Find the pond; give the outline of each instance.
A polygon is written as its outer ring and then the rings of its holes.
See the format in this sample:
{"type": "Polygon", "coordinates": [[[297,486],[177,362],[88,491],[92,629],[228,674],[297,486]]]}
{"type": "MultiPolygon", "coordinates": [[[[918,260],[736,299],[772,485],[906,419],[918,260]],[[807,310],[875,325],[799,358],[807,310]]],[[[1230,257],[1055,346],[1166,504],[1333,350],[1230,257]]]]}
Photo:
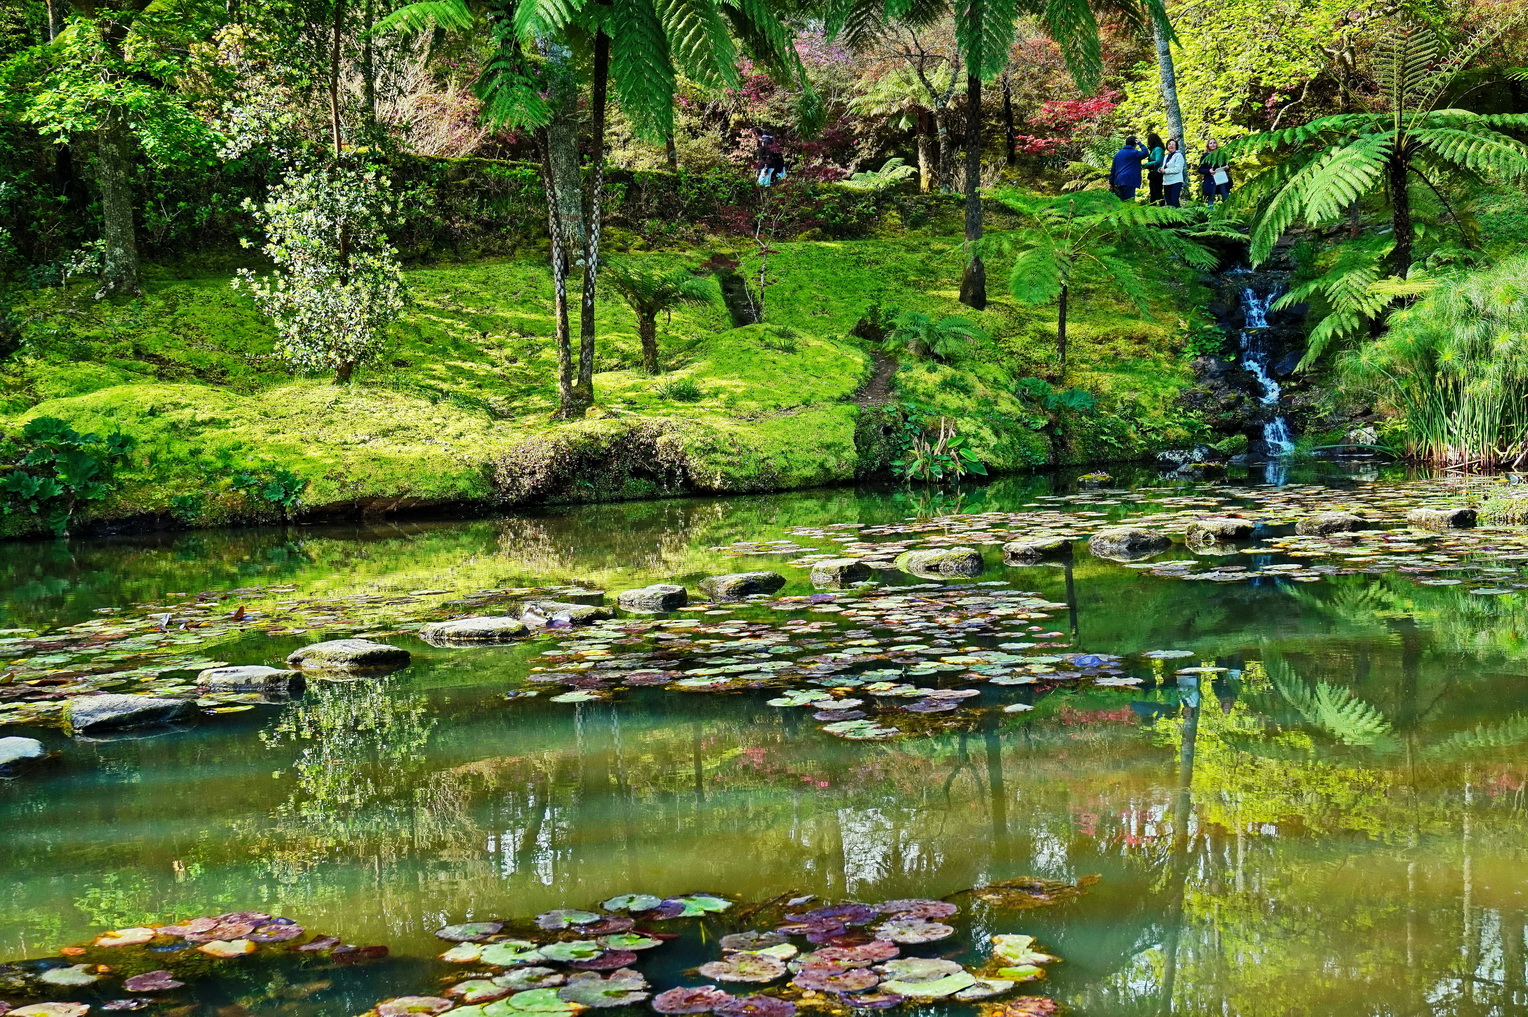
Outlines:
{"type": "Polygon", "coordinates": [[[1021,990],[1079,1014],[1509,1014],[1526,1012],[1528,709],[1528,530],[1483,528],[1422,534],[1394,521],[1409,507],[1464,498],[1448,481],[1323,468],[1276,488],[1255,476],[1212,483],[1142,478],[1101,489],[1054,477],[1006,479],[957,496],[850,490],[555,509],[515,518],[128,537],[0,547],[0,735],[36,736],[59,755],[0,786],[0,961],[46,958],[108,930],[258,908],[353,944],[386,944],[389,957],[298,976],[271,960],[234,960],[158,1013],[352,1015],[394,995],[440,991],[440,926],[591,907],[618,894],[717,894],[736,908],[676,927],[671,958],[644,969],[655,990],[706,982],[684,970],[715,956],[713,936],[748,929],[746,903],[816,897],[811,905],[939,897],[962,903],[956,937],[921,952],[976,966],[993,934],[1027,934],[1058,961],[1021,990]],[[221,662],[278,664],[294,648],[360,631],[411,651],[409,667],[352,681],[313,680],[288,702],[210,696],[199,724],[71,740],[49,722],[65,692],[110,687],[126,668],[146,690],[184,695],[196,670],[221,662]],[[647,585],[750,570],[778,570],[788,585],[770,596],[560,629],[500,646],[438,647],[417,638],[420,622],[492,610],[533,588],[564,598],[647,585]],[[1232,510],[1265,523],[1254,544],[1173,549],[1133,563],[1092,556],[1082,539],[1102,525],[1138,516],[1181,539],[1185,519],[1232,510]],[[874,584],[824,592],[807,580],[812,561],[846,555],[886,563],[903,548],[978,548],[983,573],[946,579],[877,570],[874,584]],[[1025,877],[1079,886],[1048,907],[1006,909],[961,891],[1025,877]],[[1376,522],[1361,533],[1296,538],[1288,523],[1330,506],[1357,507],[1376,522]],[[997,545],[1018,535],[1076,537],[1075,556],[1007,566],[997,545]]]}

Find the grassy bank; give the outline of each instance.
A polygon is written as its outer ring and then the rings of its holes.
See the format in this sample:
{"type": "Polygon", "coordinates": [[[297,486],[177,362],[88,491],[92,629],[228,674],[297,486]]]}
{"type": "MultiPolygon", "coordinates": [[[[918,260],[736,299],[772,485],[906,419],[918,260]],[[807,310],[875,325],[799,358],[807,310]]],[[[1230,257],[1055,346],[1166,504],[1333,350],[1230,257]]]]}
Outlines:
{"type": "MultiPolygon", "coordinates": [[[[903,357],[895,374],[866,389],[877,361],[869,343],[850,334],[872,306],[945,314],[963,311],[955,297],[961,257],[958,240],[783,242],[770,260],[765,324],[732,330],[721,305],[685,309],[659,324],[664,373],[643,374],[634,317],[612,292],[600,304],[595,408],[583,422],[552,423],[556,392],[549,274],[539,259],[509,260],[420,269],[408,274],[415,295],[386,356],[345,386],[291,376],[271,355],[272,335],[226,274],[156,273],[143,301],[95,305],[84,290],[49,294],[31,308],[27,350],[4,368],[3,426],[10,432],[37,415],[61,418],[81,432],[123,431],[136,442],[111,495],[85,509],[86,522],[148,520],[198,526],[274,517],[282,508],[237,477],[297,478],[303,514],[382,512],[411,508],[633,497],[684,491],[758,491],[845,481],[883,466],[895,452],[895,419],[946,414],[993,470],[1126,458],[1194,439],[1197,426],[1176,407],[1177,392],[1192,381],[1175,327],[1198,301],[1193,285],[1166,277],[1149,317],[1107,292],[1082,292],[1073,307],[1070,386],[1089,393],[1094,405],[1075,413],[1027,379],[1054,373],[1054,313],[999,301],[975,317],[993,339],[948,363],[903,357]]],[[[624,256],[666,266],[694,264],[699,258],[657,253],[624,256]]],[[[26,530],[24,517],[12,515],[10,532],[26,530]]]]}

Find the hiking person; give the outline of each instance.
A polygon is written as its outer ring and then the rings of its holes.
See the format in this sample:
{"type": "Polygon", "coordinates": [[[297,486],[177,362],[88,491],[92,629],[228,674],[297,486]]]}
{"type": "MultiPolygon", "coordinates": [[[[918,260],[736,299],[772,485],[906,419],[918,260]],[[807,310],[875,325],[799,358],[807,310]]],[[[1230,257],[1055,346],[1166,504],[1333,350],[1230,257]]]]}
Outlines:
{"type": "Polygon", "coordinates": [[[1148,158],[1146,162],[1149,202],[1157,206],[1163,203],[1164,195],[1163,162],[1165,155],[1165,148],[1162,138],[1154,132],[1150,132],[1147,139],[1148,158]]]}
{"type": "Polygon", "coordinates": [[[1212,206],[1218,201],[1228,200],[1232,185],[1227,158],[1220,152],[1218,142],[1212,139],[1207,142],[1205,151],[1199,164],[1198,171],[1200,175],[1203,192],[1207,205],[1212,206]]]}
{"type": "Polygon", "coordinates": [[[1168,141],[1165,148],[1161,166],[1161,177],[1164,196],[1164,202],[1167,207],[1177,208],[1181,207],[1181,195],[1186,182],[1187,168],[1186,158],[1182,152],[1179,140],[1175,138],[1168,141]]]}
{"type": "Polygon", "coordinates": [[[1142,166],[1150,156],[1135,135],[1129,135],[1122,148],[1115,153],[1109,175],[1109,186],[1122,201],[1133,201],[1142,181],[1142,166]]]}

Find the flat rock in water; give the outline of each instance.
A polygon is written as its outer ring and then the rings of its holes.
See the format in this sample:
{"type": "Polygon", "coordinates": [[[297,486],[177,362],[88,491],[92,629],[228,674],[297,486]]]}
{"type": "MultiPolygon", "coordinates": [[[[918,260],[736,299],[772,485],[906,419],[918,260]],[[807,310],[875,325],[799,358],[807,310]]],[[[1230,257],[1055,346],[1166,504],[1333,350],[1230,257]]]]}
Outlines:
{"type": "Polygon", "coordinates": [[[63,714],[66,729],[78,733],[154,726],[192,719],[198,713],[192,701],[126,694],[104,694],[92,696],[78,696],[67,700],[63,714]]]}
{"type": "Polygon", "coordinates": [[[15,736],[0,738],[0,772],[43,759],[47,754],[44,745],[35,739],[15,736]]]}
{"type": "Polygon", "coordinates": [[[526,626],[520,619],[508,616],[477,616],[430,623],[421,630],[420,637],[425,641],[434,645],[451,645],[467,643],[490,643],[510,641],[526,633],[526,626]]]}
{"type": "Polygon", "coordinates": [[[1406,520],[1410,526],[1430,530],[1438,530],[1472,528],[1477,524],[1478,515],[1476,509],[1464,507],[1450,508],[1416,508],[1407,513],[1406,520]]]}
{"type": "Polygon", "coordinates": [[[1089,539],[1089,550],[1096,556],[1119,561],[1133,561],[1152,556],[1168,549],[1172,543],[1171,538],[1165,534],[1136,527],[1123,526],[1100,530],[1089,539]]]}
{"type": "Polygon", "coordinates": [[[1361,516],[1350,512],[1336,511],[1321,513],[1299,520],[1296,525],[1296,533],[1300,535],[1323,536],[1344,532],[1351,532],[1371,528],[1373,524],[1361,516]]]}
{"type": "Polygon", "coordinates": [[[771,570],[754,572],[727,574],[702,579],[698,587],[713,601],[732,600],[755,594],[766,594],[776,592],[786,584],[785,577],[771,570]]]}
{"type": "Polygon", "coordinates": [[[955,547],[955,548],[907,551],[897,556],[894,562],[896,568],[921,577],[972,577],[980,575],[984,569],[984,563],[979,551],[969,547],[955,547]]]}
{"type": "Polygon", "coordinates": [[[684,586],[673,584],[654,584],[644,587],[620,592],[617,597],[617,605],[624,610],[638,612],[661,612],[675,610],[688,605],[688,593],[684,586]]]}
{"type": "Polygon", "coordinates": [[[603,606],[550,600],[535,600],[524,603],[520,620],[526,626],[532,628],[577,626],[615,617],[612,609],[603,606]]]}
{"type": "Polygon", "coordinates": [[[1205,517],[1189,523],[1186,529],[1186,541],[1191,545],[1206,545],[1250,540],[1256,529],[1256,521],[1237,517],[1205,517]]]}
{"type": "Polygon", "coordinates": [[[872,577],[874,570],[860,559],[850,558],[837,558],[817,562],[812,565],[809,579],[815,588],[837,588],[868,580],[872,577]]]}
{"type": "Polygon", "coordinates": [[[1073,553],[1073,545],[1071,539],[1059,538],[1023,540],[1009,542],[1002,545],[1005,563],[1012,564],[1031,564],[1049,558],[1070,558],[1073,553]]]}
{"type": "Polygon", "coordinates": [[[401,648],[361,638],[348,638],[317,643],[293,652],[286,660],[289,664],[306,669],[382,670],[406,666],[411,660],[410,652],[401,648]]]}
{"type": "Polygon", "coordinates": [[[197,684],[218,691],[249,691],[273,693],[291,693],[299,691],[305,686],[305,678],[298,670],[280,669],[262,665],[245,665],[214,668],[202,671],[197,678],[197,684]]]}

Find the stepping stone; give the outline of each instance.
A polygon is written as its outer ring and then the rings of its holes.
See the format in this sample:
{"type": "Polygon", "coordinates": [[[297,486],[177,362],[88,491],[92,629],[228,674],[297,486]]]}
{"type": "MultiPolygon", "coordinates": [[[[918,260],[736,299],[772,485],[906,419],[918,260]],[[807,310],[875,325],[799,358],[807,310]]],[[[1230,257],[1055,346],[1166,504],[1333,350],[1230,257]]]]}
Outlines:
{"type": "Polygon", "coordinates": [[[309,670],[339,669],[344,670],[386,670],[404,667],[411,661],[411,654],[405,649],[362,638],[349,638],[322,642],[298,650],[287,656],[287,662],[293,666],[309,670]]]}
{"type": "Polygon", "coordinates": [[[1089,539],[1089,550],[1096,556],[1118,561],[1135,561],[1160,553],[1171,547],[1172,539],[1165,534],[1136,527],[1125,526],[1100,530],[1089,539]]]}
{"type": "Polygon", "coordinates": [[[299,691],[305,686],[305,677],[297,670],[279,669],[261,665],[219,667],[202,671],[197,678],[197,684],[215,691],[245,691],[287,693],[299,691]]]}
{"type": "Polygon", "coordinates": [[[507,616],[477,616],[430,623],[420,631],[420,638],[433,645],[443,646],[459,644],[508,642],[526,634],[528,628],[520,619],[507,616]]]}
{"type": "Polygon", "coordinates": [[[1416,508],[1407,513],[1406,520],[1410,526],[1430,530],[1439,530],[1473,528],[1477,523],[1478,515],[1476,509],[1463,507],[1451,508],[1416,508]]]}
{"type": "Polygon", "coordinates": [[[1190,522],[1186,529],[1186,542],[1192,545],[1227,543],[1250,540],[1256,529],[1256,521],[1237,517],[1207,517],[1190,522]]]}
{"type": "Polygon", "coordinates": [[[860,559],[850,558],[836,558],[817,562],[811,566],[810,580],[815,588],[840,588],[868,580],[873,576],[874,570],[860,559]]]}
{"type": "Polygon", "coordinates": [[[969,547],[907,551],[897,555],[893,565],[898,569],[920,577],[975,577],[983,573],[985,566],[979,551],[969,547]]]}
{"type": "Polygon", "coordinates": [[[523,605],[520,621],[528,628],[557,628],[579,626],[615,617],[613,610],[605,606],[546,600],[532,600],[523,605]]]}
{"type": "Polygon", "coordinates": [[[62,715],[66,730],[76,733],[158,726],[192,719],[198,714],[193,702],[185,700],[126,694],[105,694],[94,696],[77,696],[67,700],[62,715]]]}
{"type": "Polygon", "coordinates": [[[30,738],[13,736],[0,738],[0,773],[21,769],[26,765],[44,759],[48,753],[40,741],[30,738]]]}
{"type": "Polygon", "coordinates": [[[701,580],[698,587],[713,601],[736,600],[750,595],[774,593],[786,584],[785,577],[771,570],[714,576],[701,580]]]}
{"type": "Polygon", "coordinates": [[[1013,565],[1033,564],[1048,558],[1070,558],[1073,554],[1073,544],[1069,538],[1059,538],[1012,541],[1002,545],[1005,563],[1013,565]]]}
{"type": "Polygon", "coordinates": [[[653,584],[645,587],[623,591],[617,595],[617,603],[620,608],[627,611],[655,613],[675,610],[688,605],[688,594],[684,586],[673,584],[653,584]]]}
{"type": "Polygon", "coordinates": [[[1299,520],[1296,525],[1296,535],[1325,536],[1337,533],[1357,531],[1372,528],[1373,523],[1359,515],[1349,512],[1334,511],[1322,513],[1299,520]]]}

